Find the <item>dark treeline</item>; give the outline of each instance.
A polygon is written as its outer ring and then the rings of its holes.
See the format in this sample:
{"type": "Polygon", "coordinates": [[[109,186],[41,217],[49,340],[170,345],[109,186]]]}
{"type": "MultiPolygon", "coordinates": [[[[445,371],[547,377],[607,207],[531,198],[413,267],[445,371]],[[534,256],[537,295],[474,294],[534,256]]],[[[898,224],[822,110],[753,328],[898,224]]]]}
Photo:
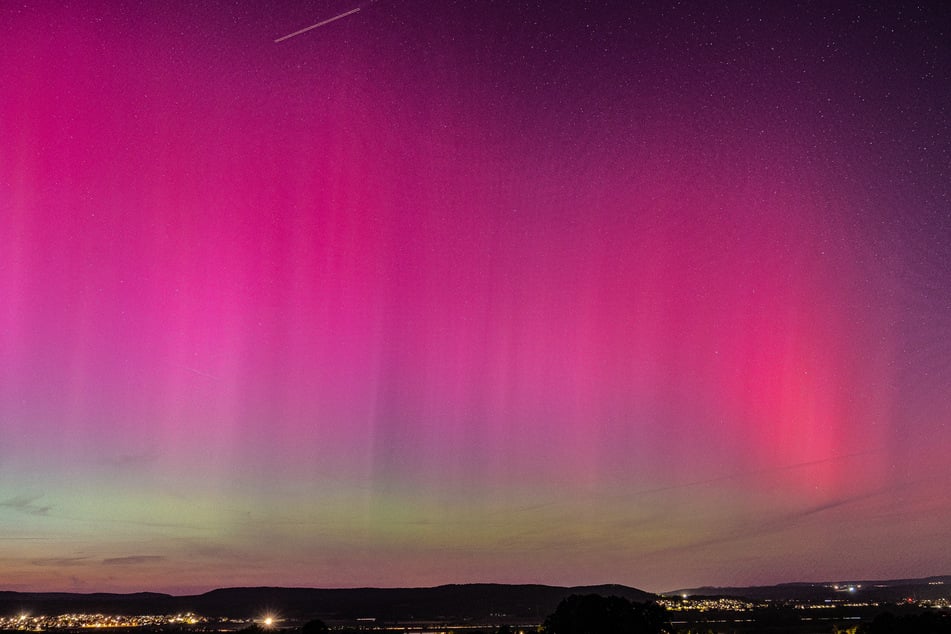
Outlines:
{"type": "Polygon", "coordinates": [[[876,616],[871,622],[860,625],[856,630],[856,634],[951,634],[951,613],[943,612],[928,611],[915,614],[896,615],[888,612],[876,616]]]}

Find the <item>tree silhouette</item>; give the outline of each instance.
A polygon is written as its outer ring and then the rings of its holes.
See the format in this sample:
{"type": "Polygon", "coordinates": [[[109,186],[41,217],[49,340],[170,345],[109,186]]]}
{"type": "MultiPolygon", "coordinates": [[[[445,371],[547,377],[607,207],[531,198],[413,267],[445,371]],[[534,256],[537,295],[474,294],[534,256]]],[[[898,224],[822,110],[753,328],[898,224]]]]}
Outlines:
{"type": "Polygon", "coordinates": [[[301,629],[301,634],[328,634],[329,630],[326,624],[321,619],[313,619],[304,624],[301,629]]]}
{"type": "Polygon", "coordinates": [[[666,621],[664,609],[656,604],[649,603],[639,604],[617,596],[604,597],[594,594],[589,595],[573,595],[563,600],[552,614],[547,617],[543,626],[545,634],[658,634],[669,631],[666,621]]]}
{"type": "Polygon", "coordinates": [[[858,629],[859,634],[951,634],[951,614],[944,612],[925,612],[918,614],[910,614],[899,616],[887,612],[877,615],[872,622],[862,624],[858,629]]]}

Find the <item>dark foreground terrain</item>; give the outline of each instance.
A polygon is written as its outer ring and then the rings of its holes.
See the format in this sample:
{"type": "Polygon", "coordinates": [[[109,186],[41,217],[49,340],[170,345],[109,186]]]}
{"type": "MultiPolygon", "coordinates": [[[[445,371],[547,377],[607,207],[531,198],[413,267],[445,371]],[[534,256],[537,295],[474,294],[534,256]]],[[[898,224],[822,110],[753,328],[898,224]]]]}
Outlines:
{"type": "Polygon", "coordinates": [[[649,601],[656,596],[637,589],[619,585],[564,587],[540,585],[466,584],[423,588],[308,589],[304,588],[239,588],[221,589],[194,596],[176,596],[153,593],[120,594],[25,593],[0,592],[0,615],[90,613],[129,615],[194,613],[207,617],[227,617],[237,619],[255,619],[272,611],[285,620],[304,621],[315,618],[331,621],[351,621],[384,623],[422,621],[455,622],[496,622],[500,619],[510,622],[529,621],[539,623],[565,598],[573,594],[617,595],[635,601],[649,601]]]}
{"type": "Polygon", "coordinates": [[[297,632],[316,619],[328,625],[334,634],[359,633],[426,634],[533,634],[562,601],[573,595],[618,596],[637,603],[655,602],[663,607],[671,630],[680,634],[905,634],[951,634],[951,576],[916,580],[810,583],[744,588],[698,588],[657,595],[621,585],[566,587],[537,585],[471,584],[418,588],[315,589],[262,587],[221,589],[195,596],[175,596],[157,593],[114,594],[34,593],[0,592],[0,630],[76,632],[105,627],[115,634],[141,634],[145,632],[239,632],[262,634],[267,631],[297,632]]]}

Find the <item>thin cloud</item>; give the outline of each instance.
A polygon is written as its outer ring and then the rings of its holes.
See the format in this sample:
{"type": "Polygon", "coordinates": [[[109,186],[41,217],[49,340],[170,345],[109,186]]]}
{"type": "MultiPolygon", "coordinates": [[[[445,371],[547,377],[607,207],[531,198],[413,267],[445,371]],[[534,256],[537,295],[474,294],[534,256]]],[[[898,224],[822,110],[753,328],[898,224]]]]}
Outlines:
{"type": "Polygon", "coordinates": [[[820,465],[828,463],[848,460],[882,452],[881,447],[864,451],[835,455],[819,459],[795,463],[742,471],[690,482],[676,484],[641,490],[626,494],[628,497],[633,496],[646,495],[693,487],[699,487],[720,482],[747,478],[754,476],[801,469],[820,465]]]}
{"type": "Polygon", "coordinates": [[[740,541],[789,529],[799,521],[808,517],[886,494],[890,489],[886,488],[845,497],[790,512],[752,524],[734,529],[712,537],[690,543],[659,550],[655,554],[663,553],[667,555],[692,551],[716,545],[740,541]]]}
{"type": "Polygon", "coordinates": [[[162,562],[166,560],[166,556],[150,555],[141,555],[137,556],[131,556],[103,559],[102,564],[105,565],[137,565],[162,562]]]}
{"type": "Polygon", "coordinates": [[[53,557],[36,559],[30,562],[35,566],[60,568],[86,565],[90,559],[88,556],[83,556],[79,557],[53,557]]]}
{"type": "Polygon", "coordinates": [[[48,505],[44,505],[36,504],[37,500],[41,499],[43,495],[35,495],[31,496],[25,495],[19,495],[0,502],[0,508],[6,508],[26,514],[32,515],[43,516],[47,515],[52,507],[48,505]]]}

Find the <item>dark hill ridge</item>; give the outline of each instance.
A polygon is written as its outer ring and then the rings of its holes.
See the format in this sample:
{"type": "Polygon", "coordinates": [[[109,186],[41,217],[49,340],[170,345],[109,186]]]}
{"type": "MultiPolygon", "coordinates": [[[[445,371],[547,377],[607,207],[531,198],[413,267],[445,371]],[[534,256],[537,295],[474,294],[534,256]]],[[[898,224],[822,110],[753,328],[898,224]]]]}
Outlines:
{"type": "Polygon", "coordinates": [[[619,585],[563,587],[541,585],[460,584],[425,588],[366,588],[344,589],[284,588],[271,587],[218,589],[196,596],[175,596],[155,593],[115,594],[25,593],[0,592],[0,615],[13,615],[24,611],[34,614],[59,614],[73,612],[127,614],[169,614],[192,612],[211,617],[255,618],[272,611],[283,618],[300,620],[317,617],[327,620],[351,621],[360,618],[374,618],[380,621],[484,621],[509,619],[513,621],[542,620],[555,609],[561,600],[573,594],[617,595],[636,601],[649,601],[656,596],[637,589],[619,585]]]}
{"type": "Polygon", "coordinates": [[[754,600],[789,601],[819,601],[841,599],[852,597],[858,600],[885,602],[899,602],[910,598],[916,600],[932,600],[951,597],[951,576],[936,576],[918,579],[872,580],[858,580],[787,583],[769,586],[729,587],[702,587],[685,589],[664,593],[664,595],[680,595],[712,597],[733,597],[754,600]]]}
{"type": "Polygon", "coordinates": [[[201,607],[195,611],[208,616],[236,615],[241,608],[250,616],[267,607],[292,617],[316,615],[329,619],[351,620],[358,618],[375,618],[379,620],[451,620],[484,619],[496,613],[516,618],[542,618],[553,611],[564,597],[579,593],[614,594],[638,601],[650,600],[654,595],[629,587],[614,585],[568,588],[539,585],[462,584],[423,588],[297,589],[271,588],[240,588],[216,590],[199,597],[201,607]]]}

